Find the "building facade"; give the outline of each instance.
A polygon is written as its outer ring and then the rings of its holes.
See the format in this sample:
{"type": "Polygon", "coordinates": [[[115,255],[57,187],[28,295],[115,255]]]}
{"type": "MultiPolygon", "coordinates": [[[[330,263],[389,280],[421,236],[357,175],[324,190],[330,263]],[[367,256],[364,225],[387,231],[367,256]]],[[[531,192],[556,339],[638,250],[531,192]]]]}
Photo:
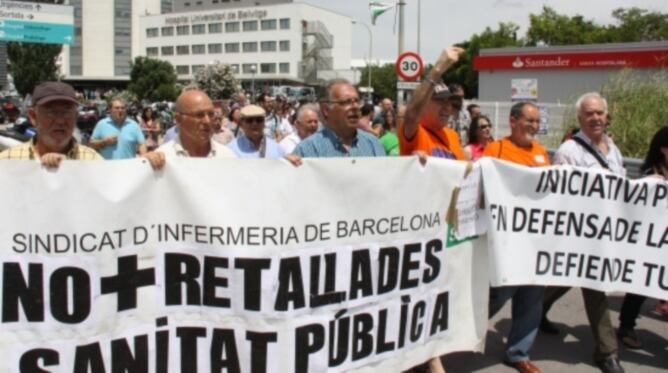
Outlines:
{"type": "Polygon", "coordinates": [[[246,83],[255,82],[260,87],[264,84],[317,84],[322,82],[326,71],[339,70],[350,70],[352,31],[351,21],[349,17],[321,8],[288,0],[83,0],[68,0],[74,8],[75,40],[71,46],[65,46],[59,60],[62,76],[78,88],[124,88],[128,83],[132,60],[141,55],[168,61],[174,66],[180,80],[188,81],[201,66],[218,61],[230,64],[237,73],[237,78],[246,83]]]}
{"type": "MultiPolygon", "coordinates": [[[[318,77],[319,73],[340,69],[350,69],[352,25],[349,17],[307,4],[282,1],[281,4],[255,5],[248,7],[225,7],[157,15],[140,16],[139,54],[167,61],[174,65],[180,80],[191,79],[195,72],[210,63],[221,62],[230,64],[237,77],[244,81],[252,80],[260,84],[271,82],[275,84],[295,83],[318,84],[323,79],[318,77]]],[[[242,0],[231,4],[248,2],[242,0]]]]}
{"type": "Polygon", "coordinates": [[[664,74],[668,63],[668,42],[644,42],[638,43],[600,44],[551,47],[483,49],[474,60],[474,69],[479,72],[479,100],[484,101],[510,101],[514,99],[532,99],[548,103],[570,102],[583,93],[590,91],[597,91],[615,75],[624,69],[631,68],[636,76],[644,78],[652,74],[664,74]]]}

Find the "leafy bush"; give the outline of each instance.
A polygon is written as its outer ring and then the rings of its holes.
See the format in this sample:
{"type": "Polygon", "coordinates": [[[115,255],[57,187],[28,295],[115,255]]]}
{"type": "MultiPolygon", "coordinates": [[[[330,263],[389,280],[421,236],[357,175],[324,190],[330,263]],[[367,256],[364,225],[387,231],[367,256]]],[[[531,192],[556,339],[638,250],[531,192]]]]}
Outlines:
{"type": "Polygon", "coordinates": [[[234,75],[230,65],[218,62],[204,66],[205,67],[197,71],[191,84],[202,90],[208,94],[210,98],[214,100],[219,99],[230,99],[232,95],[241,90],[240,84],[234,75]]]}

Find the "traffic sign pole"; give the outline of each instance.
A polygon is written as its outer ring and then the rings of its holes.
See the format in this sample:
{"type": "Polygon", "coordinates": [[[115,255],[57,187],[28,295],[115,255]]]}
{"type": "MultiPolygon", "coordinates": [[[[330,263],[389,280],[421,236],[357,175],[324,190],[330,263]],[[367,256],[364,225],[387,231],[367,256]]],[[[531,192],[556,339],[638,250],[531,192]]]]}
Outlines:
{"type": "Polygon", "coordinates": [[[412,92],[412,86],[411,82],[414,82],[420,78],[423,72],[424,66],[421,58],[416,52],[403,52],[397,59],[395,65],[395,69],[398,76],[397,91],[397,105],[403,105],[404,91],[412,92]]]}

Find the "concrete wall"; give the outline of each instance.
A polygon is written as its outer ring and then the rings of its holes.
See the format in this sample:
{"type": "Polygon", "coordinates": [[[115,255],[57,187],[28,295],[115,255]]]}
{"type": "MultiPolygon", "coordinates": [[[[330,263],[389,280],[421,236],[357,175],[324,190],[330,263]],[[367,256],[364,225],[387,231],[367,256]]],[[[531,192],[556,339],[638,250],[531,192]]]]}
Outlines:
{"type": "MultiPolygon", "coordinates": [[[[592,69],[581,70],[545,70],[523,71],[504,70],[496,71],[479,71],[479,100],[484,101],[511,101],[511,83],[513,79],[538,79],[538,100],[542,102],[558,103],[563,102],[572,102],[581,94],[590,91],[599,91],[604,84],[621,71],[617,69],[596,70],[592,69]]],[[[650,74],[655,74],[660,71],[656,69],[639,69],[634,71],[635,75],[641,79],[645,78],[650,74]]]]}

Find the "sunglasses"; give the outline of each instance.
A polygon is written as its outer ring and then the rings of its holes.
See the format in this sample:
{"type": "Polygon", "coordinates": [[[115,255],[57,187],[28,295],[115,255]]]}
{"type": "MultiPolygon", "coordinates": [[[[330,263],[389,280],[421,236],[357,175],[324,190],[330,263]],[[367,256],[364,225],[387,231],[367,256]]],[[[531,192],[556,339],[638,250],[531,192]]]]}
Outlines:
{"type": "Polygon", "coordinates": [[[244,118],[244,121],[248,123],[255,123],[257,124],[266,122],[264,117],[247,117],[249,118],[244,118]]]}
{"type": "Polygon", "coordinates": [[[482,125],[477,128],[481,129],[487,129],[491,128],[491,125],[487,124],[486,125],[482,125]]]}

